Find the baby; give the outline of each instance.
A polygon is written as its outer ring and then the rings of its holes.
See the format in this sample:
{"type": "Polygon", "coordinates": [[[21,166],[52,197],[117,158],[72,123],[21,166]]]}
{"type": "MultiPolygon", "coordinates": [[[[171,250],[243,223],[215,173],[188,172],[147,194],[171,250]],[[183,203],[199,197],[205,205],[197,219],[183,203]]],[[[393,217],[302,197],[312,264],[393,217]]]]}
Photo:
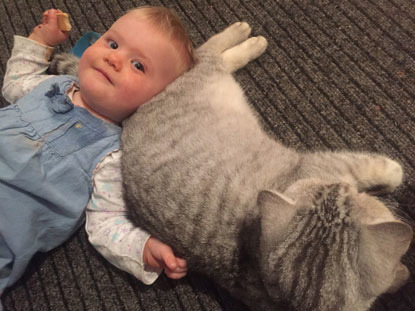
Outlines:
{"type": "Polygon", "coordinates": [[[4,79],[3,96],[12,104],[0,110],[0,295],[21,276],[33,255],[38,251],[48,251],[62,243],[84,223],[84,209],[88,204],[86,229],[91,242],[107,259],[120,268],[131,273],[148,285],[155,281],[162,268],[170,278],[181,278],[186,274],[187,265],[185,260],[175,256],[171,248],[133,225],[129,222],[122,195],[122,182],[120,170],[120,123],[179,76],[190,68],[193,62],[193,52],[191,43],[182,25],[176,15],[166,8],[144,7],[130,11],[116,21],[107,32],[82,55],[79,67],[79,81],[73,76],[54,76],[46,74],[53,47],[65,40],[69,34],[58,29],[57,10],[52,9],[43,13],[42,23],[34,28],[28,38],[16,36],[4,79]],[[95,204],[97,198],[103,203],[95,204]]]}

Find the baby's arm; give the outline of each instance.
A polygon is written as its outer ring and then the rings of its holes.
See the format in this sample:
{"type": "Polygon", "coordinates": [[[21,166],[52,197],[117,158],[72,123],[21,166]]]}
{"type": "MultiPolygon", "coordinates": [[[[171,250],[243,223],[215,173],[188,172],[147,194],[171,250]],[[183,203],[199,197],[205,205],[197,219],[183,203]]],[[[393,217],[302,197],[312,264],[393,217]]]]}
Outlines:
{"type": "Polygon", "coordinates": [[[121,151],[116,151],[107,156],[99,165],[94,174],[94,190],[86,212],[87,216],[86,229],[91,243],[106,259],[119,268],[132,274],[144,283],[149,284],[153,283],[164,268],[167,275],[172,278],[179,278],[184,276],[187,270],[186,262],[179,258],[175,257],[170,247],[152,237],[148,233],[133,225],[127,217],[127,212],[122,195],[121,159],[121,151]]]}
{"type": "Polygon", "coordinates": [[[19,36],[14,36],[14,45],[11,56],[7,64],[7,68],[2,89],[3,95],[10,103],[14,103],[29,92],[36,86],[43,81],[52,76],[45,74],[49,64],[49,58],[53,51],[53,47],[65,40],[69,34],[58,29],[57,23],[56,10],[49,10],[43,13],[42,23],[34,28],[32,33],[27,38],[19,36]]]}

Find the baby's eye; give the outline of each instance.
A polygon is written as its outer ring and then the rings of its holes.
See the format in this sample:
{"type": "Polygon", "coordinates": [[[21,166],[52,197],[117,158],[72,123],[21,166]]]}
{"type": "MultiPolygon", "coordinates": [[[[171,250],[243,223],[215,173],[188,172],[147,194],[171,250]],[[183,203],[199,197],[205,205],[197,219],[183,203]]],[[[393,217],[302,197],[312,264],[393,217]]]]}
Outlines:
{"type": "Polygon", "coordinates": [[[132,61],[133,66],[138,70],[142,71],[143,73],[144,71],[144,66],[138,61],[132,61]]]}
{"type": "Polygon", "coordinates": [[[109,47],[113,49],[117,49],[118,48],[118,44],[114,41],[113,40],[109,40],[108,43],[109,47]]]}

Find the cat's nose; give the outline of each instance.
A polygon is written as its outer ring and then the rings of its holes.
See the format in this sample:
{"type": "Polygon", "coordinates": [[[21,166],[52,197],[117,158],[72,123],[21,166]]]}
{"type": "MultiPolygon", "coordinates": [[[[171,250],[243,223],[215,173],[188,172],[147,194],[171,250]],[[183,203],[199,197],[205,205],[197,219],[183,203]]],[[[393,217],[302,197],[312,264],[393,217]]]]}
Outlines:
{"type": "Polygon", "coordinates": [[[122,67],[122,60],[120,56],[116,53],[110,53],[106,58],[107,61],[109,65],[115,69],[116,71],[120,71],[122,67]]]}

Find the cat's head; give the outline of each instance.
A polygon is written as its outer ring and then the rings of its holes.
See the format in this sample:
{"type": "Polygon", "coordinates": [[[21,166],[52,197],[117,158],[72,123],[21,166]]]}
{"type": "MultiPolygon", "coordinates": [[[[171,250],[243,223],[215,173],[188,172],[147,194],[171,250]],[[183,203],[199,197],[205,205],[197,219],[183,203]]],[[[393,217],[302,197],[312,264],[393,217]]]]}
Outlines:
{"type": "Polygon", "coordinates": [[[321,181],[311,180],[302,180],[290,187],[284,194],[268,191],[260,192],[258,199],[261,216],[261,261],[262,276],[269,295],[276,300],[285,299],[289,300],[297,310],[317,310],[321,311],[336,310],[367,310],[378,295],[385,292],[395,290],[405,283],[410,275],[407,268],[401,264],[401,257],[407,250],[412,238],[412,230],[410,226],[396,219],[384,204],[376,198],[365,193],[358,193],[356,189],[347,184],[325,184],[321,181]]]}

